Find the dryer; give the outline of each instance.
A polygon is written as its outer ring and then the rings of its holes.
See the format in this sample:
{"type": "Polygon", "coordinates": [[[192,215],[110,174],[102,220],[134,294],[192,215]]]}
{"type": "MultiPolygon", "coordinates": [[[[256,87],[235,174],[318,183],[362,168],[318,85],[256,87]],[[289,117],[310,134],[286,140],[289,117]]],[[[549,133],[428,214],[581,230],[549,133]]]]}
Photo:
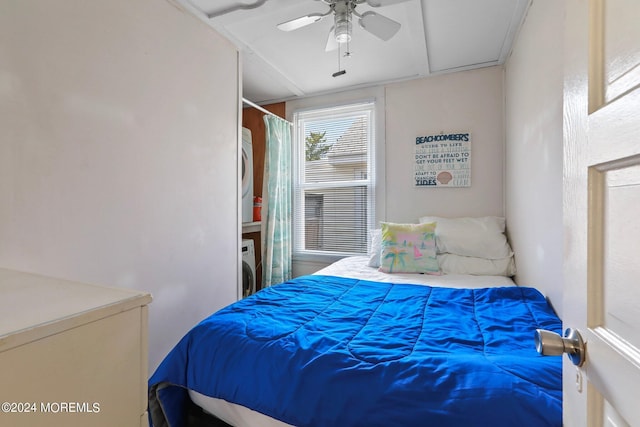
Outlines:
{"type": "Polygon", "coordinates": [[[256,278],[255,255],[254,242],[250,239],[242,239],[242,299],[256,292],[256,278]]]}
{"type": "Polygon", "coordinates": [[[253,160],[252,137],[251,131],[246,128],[242,128],[242,210],[242,222],[245,223],[253,222],[253,160]]]}

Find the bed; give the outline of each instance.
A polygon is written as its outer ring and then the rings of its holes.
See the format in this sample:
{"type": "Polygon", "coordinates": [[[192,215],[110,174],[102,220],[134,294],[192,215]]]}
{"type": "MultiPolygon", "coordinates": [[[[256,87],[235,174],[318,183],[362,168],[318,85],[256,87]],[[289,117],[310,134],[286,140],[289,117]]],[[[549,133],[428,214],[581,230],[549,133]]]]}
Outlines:
{"type": "Polygon", "coordinates": [[[542,357],[536,352],[533,337],[536,328],[561,332],[561,322],[542,294],[535,289],[516,285],[507,275],[386,273],[383,268],[370,266],[371,257],[348,257],[312,275],[299,277],[261,291],[223,309],[196,325],[169,353],[149,381],[149,412],[152,426],[186,426],[190,404],[232,425],[269,427],[296,426],[514,426],[562,426],[561,358],[542,357]]]}

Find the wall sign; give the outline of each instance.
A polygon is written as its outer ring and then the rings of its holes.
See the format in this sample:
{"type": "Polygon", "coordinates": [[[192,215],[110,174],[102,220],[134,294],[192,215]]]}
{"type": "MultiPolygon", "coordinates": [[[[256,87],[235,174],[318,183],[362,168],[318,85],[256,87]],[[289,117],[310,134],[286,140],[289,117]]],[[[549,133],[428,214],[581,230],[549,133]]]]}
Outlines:
{"type": "Polygon", "coordinates": [[[442,133],[416,137],[415,144],[415,168],[414,183],[416,187],[471,187],[471,134],[467,132],[460,133],[442,133]]]}

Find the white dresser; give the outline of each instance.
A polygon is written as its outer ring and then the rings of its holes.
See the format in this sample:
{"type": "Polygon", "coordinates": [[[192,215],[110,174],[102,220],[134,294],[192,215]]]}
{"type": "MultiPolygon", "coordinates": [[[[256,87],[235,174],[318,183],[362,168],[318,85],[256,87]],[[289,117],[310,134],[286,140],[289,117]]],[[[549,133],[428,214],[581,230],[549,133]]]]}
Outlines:
{"type": "Polygon", "coordinates": [[[147,338],[147,305],[151,300],[149,293],[84,284],[8,270],[0,269],[0,405],[0,426],[76,426],[109,427],[146,426],[148,361],[147,338]]]}

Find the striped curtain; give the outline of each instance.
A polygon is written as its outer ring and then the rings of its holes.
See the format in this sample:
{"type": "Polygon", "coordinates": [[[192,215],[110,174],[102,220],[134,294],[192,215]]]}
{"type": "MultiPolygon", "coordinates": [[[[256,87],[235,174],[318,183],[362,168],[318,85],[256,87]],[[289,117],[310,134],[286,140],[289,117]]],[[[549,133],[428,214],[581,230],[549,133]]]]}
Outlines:
{"type": "Polygon", "coordinates": [[[265,115],[264,119],[266,128],[266,147],[264,173],[261,235],[262,243],[262,287],[274,285],[290,279],[292,272],[292,239],[291,235],[292,225],[292,196],[291,185],[292,179],[291,156],[292,151],[291,142],[291,128],[288,122],[275,116],[265,115]]]}

